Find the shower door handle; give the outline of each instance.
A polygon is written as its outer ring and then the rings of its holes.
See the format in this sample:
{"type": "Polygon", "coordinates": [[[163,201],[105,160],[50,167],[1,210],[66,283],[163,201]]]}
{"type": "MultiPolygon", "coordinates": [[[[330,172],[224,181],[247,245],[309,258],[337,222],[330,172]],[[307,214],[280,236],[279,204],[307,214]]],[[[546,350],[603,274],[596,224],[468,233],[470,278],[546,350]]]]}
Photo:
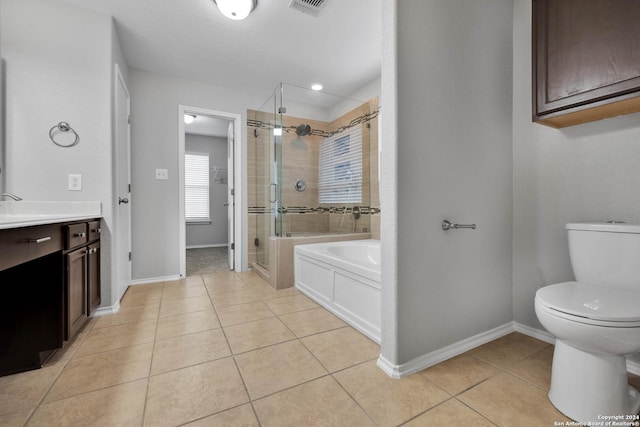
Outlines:
{"type": "Polygon", "coordinates": [[[277,198],[277,184],[273,183],[270,183],[269,186],[270,195],[269,196],[269,202],[272,203],[276,203],[278,199],[277,198]],[[271,194],[273,194],[273,197],[271,197],[271,194]],[[272,190],[273,188],[273,193],[271,192],[272,190]]]}

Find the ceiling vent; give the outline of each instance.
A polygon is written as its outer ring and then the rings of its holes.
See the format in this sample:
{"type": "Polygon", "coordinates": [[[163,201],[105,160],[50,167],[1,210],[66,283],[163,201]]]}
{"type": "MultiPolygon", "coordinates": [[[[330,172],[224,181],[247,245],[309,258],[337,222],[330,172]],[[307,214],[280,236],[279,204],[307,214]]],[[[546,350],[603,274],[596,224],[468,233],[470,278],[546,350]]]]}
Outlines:
{"type": "Polygon", "coordinates": [[[297,10],[304,13],[311,15],[315,17],[319,16],[321,10],[327,2],[327,0],[291,0],[289,7],[297,10]]]}

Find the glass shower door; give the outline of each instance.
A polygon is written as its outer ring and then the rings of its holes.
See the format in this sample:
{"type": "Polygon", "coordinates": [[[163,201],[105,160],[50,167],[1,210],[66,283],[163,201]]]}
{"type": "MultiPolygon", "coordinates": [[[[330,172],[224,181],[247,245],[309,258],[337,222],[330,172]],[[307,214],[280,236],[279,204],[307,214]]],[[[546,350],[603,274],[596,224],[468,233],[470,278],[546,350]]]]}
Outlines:
{"type": "Polygon", "coordinates": [[[248,159],[252,167],[253,172],[249,175],[250,191],[253,201],[252,221],[254,221],[253,243],[255,250],[255,262],[267,270],[269,266],[269,239],[273,232],[273,223],[271,202],[272,198],[272,176],[271,167],[273,156],[272,126],[275,119],[274,112],[275,98],[272,94],[259,109],[248,114],[248,118],[252,121],[250,130],[253,134],[253,146],[249,148],[248,159]]]}
{"type": "Polygon", "coordinates": [[[275,89],[273,94],[253,116],[254,138],[254,151],[252,161],[255,165],[255,184],[254,188],[256,212],[255,233],[256,262],[264,268],[269,269],[269,241],[271,236],[280,236],[282,228],[282,219],[280,214],[282,191],[280,184],[282,171],[280,165],[282,158],[282,97],[281,84],[275,89]]]}
{"type": "Polygon", "coordinates": [[[283,203],[283,194],[282,187],[283,179],[282,175],[283,171],[283,117],[287,110],[283,105],[283,84],[281,83],[276,89],[274,95],[275,104],[274,105],[274,120],[272,134],[272,142],[271,151],[272,155],[271,168],[271,182],[273,193],[274,191],[271,208],[274,231],[273,236],[281,237],[283,234],[283,217],[282,213],[283,203]]]}

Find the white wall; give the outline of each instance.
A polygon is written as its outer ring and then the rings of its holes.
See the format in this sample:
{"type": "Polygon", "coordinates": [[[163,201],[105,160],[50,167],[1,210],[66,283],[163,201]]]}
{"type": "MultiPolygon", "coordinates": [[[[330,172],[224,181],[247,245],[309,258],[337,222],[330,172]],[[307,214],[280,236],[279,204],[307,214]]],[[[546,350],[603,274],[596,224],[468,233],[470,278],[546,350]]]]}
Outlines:
{"type": "MultiPolygon", "coordinates": [[[[186,224],[186,248],[219,245],[228,244],[228,208],[224,206],[227,202],[227,189],[228,183],[227,174],[224,172],[225,182],[216,179],[216,173],[211,169],[210,174],[210,193],[209,204],[211,222],[207,224],[186,224]]],[[[185,134],[185,152],[205,153],[209,154],[210,168],[217,167],[227,170],[227,138],[213,137],[204,135],[185,134]]]]}
{"type": "Polygon", "coordinates": [[[396,0],[394,5],[384,5],[384,39],[394,27],[398,40],[384,43],[383,86],[382,193],[383,287],[396,287],[384,291],[383,328],[382,356],[394,364],[402,364],[422,355],[503,324],[512,320],[511,301],[512,117],[512,0],[486,0],[481,2],[465,0],[396,0]],[[439,224],[445,218],[462,223],[477,223],[477,230],[442,231],[439,224]],[[384,85],[396,85],[396,93],[384,85]],[[394,102],[397,108],[397,118],[393,114],[394,102]]]}
{"type": "MultiPolygon", "coordinates": [[[[242,151],[235,156],[243,156],[246,165],[246,108],[258,108],[268,96],[194,81],[163,76],[132,68],[130,72],[130,83],[132,114],[132,217],[132,232],[133,258],[132,279],[139,280],[178,276],[180,271],[179,256],[178,127],[178,105],[184,105],[231,113],[242,114],[242,151]],[[167,168],[170,178],[166,181],[155,180],[155,168],[167,168]]],[[[244,222],[235,240],[247,242],[246,213],[244,222]]],[[[246,199],[246,171],[243,171],[243,193],[246,199]]],[[[248,267],[246,253],[242,262],[243,269],[248,267]]]]}
{"type": "Polygon", "coordinates": [[[574,279],[570,264],[565,223],[570,222],[617,219],[632,222],[640,222],[640,166],[640,114],[634,114],[556,130],[532,123],[531,116],[531,0],[515,0],[514,17],[513,156],[514,162],[513,298],[514,321],[543,330],[533,310],[535,293],[542,286],[574,279]]]}
{"type": "Polygon", "coordinates": [[[111,17],[83,10],[57,2],[53,3],[43,0],[2,0],[1,33],[2,55],[6,62],[6,164],[5,189],[27,200],[88,200],[101,202],[104,218],[102,251],[103,255],[103,306],[112,304],[110,260],[113,219],[112,210],[112,167],[111,154],[112,44],[113,30],[111,17]],[[50,128],[63,121],[67,122],[80,134],[80,144],[71,148],[60,148],[51,142],[48,135],[50,128]],[[68,173],[82,174],[83,191],[67,191],[68,173]]]}
{"type": "Polygon", "coordinates": [[[362,102],[366,102],[376,97],[380,98],[378,104],[381,105],[381,78],[378,77],[353,92],[347,96],[348,100],[343,101],[339,103],[330,110],[328,121],[332,121],[341,116],[358,107],[362,103],[353,101],[357,100],[362,102]]]}
{"type": "Polygon", "coordinates": [[[94,200],[108,195],[110,158],[110,120],[110,90],[111,18],[60,4],[53,5],[43,0],[2,0],[2,36],[3,54],[6,61],[7,99],[6,125],[7,147],[7,189],[26,199],[37,200],[94,200]],[[49,139],[48,130],[62,121],[68,122],[80,135],[80,145],[66,149],[55,146],[49,139]],[[81,173],[83,177],[83,192],[67,191],[67,173],[81,173]]]}

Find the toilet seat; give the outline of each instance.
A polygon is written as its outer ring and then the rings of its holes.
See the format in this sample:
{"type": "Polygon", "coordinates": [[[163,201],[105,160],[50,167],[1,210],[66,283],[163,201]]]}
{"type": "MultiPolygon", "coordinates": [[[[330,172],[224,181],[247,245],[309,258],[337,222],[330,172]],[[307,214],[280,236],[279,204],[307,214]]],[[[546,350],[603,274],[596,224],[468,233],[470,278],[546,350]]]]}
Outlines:
{"type": "Polygon", "coordinates": [[[536,302],[551,314],[577,322],[599,326],[623,328],[628,327],[640,327],[640,292],[574,282],[566,282],[543,287],[536,292],[536,302]]]}

